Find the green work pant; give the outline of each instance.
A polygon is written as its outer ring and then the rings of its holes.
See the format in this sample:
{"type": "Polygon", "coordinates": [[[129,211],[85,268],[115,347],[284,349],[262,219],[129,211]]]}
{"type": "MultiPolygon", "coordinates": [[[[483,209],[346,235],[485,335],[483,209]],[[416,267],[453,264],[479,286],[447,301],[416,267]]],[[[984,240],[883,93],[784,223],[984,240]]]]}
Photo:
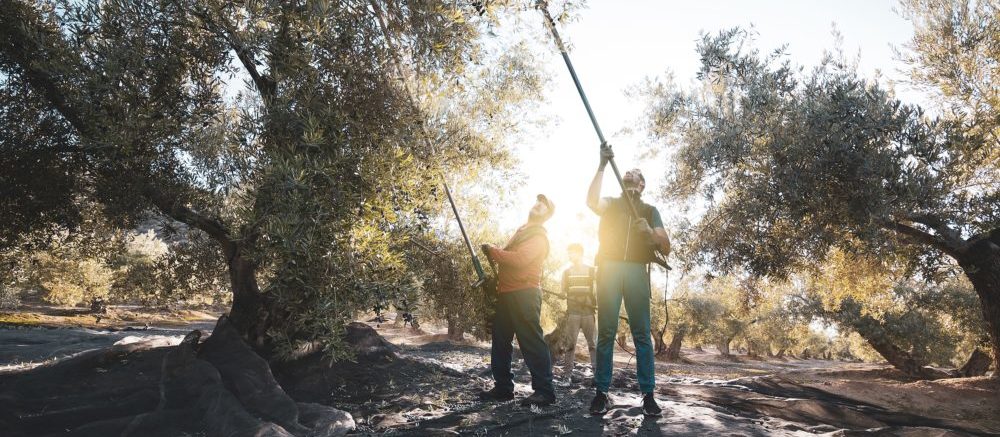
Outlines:
{"type": "Polygon", "coordinates": [[[623,299],[636,352],[637,366],[637,377],[640,389],[644,393],[652,393],[655,387],[654,364],[654,352],[650,327],[650,301],[651,293],[649,279],[645,264],[630,262],[601,260],[597,274],[598,329],[597,348],[597,366],[595,372],[595,384],[598,391],[607,392],[611,381],[613,366],[613,355],[621,305],[623,299]]]}
{"type": "Polygon", "coordinates": [[[596,370],[595,331],[595,318],[593,314],[568,314],[566,321],[566,334],[568,348],[564,357],[564,372],[568,375],[570,375],[574,367],[576,351],[576,347],[580,331],[583,332],[588,348],[589,357],[592,365],[592,369],[596,370]]]}

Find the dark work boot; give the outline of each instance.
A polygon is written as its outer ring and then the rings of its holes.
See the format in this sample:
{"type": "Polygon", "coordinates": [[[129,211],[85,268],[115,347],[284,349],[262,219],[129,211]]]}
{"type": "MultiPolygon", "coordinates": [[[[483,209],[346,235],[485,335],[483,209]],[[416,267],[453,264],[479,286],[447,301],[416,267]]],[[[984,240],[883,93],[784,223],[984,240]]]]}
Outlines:
{"type": "Polygon", "coordinates": [[[590,413],[593,415],[603,415],[609,411],[611,404],[610,400],[607,394],[599,391],[597,391],[596,395],[592,401],[590,407],[590,413]]]}
{"type": "Polygon", "coordinates": [[[555,403],[555,395],[549,395],[537,392],[535,392],[530,396],[526,398],[521,401],[521,406],[531,406],[529,405],[546,406],[555,403]]]}
{"type": "Polygon", "coordinates": [[[514,395],[512,391],[506,391],[500,390],[495,387],[490,390],[486,391],[482,391],[478,394],[480,399],[486,401],[508,401],[514,399],[514,395]]]}
{"type": "Polygon", "coordinates": [[[642,409],[644,415],[648,416],[657,417],[661,416],[662,412],[661,407],[657,403],[654,397],[653,393],[647,393],[643,395],[642,409]]]}

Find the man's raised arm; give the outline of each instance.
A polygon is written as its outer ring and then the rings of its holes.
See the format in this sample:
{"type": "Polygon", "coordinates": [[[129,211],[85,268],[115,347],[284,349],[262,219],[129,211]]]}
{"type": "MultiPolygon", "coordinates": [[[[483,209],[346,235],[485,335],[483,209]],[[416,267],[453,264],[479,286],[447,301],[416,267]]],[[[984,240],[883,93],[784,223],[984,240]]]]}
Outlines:
{"type": "Polygon", "coordinates": [[[600,197],[601,187],[605,168],[610,159],[614,156],[612,150],[607,145],[602,145],[600,155],[600,164],[588,190],[587,201],[587,206],[594,212],[599,215],[603,214],[607,207],[607,202],[600,197]]]}

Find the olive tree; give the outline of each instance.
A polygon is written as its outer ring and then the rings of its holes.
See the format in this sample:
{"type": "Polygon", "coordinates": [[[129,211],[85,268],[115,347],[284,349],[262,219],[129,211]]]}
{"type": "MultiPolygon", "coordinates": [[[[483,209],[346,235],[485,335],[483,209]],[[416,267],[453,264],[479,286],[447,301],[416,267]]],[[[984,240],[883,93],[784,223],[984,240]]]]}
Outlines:
{"type": "Polygon", "coordinates": [[[535,96],[524,83],[533,67],[503,42],[485,40],[484,31],[497,24],[514,2],[475,2],[263,1],[245,2],[176,0],[155,2],[43,0],[5,0],[0,2],[0,112],[5,125],[0,134],[2,187],[14,186],[4,197],[2,244],[28,231],[54,226],[72,233],[79,225],[79,199],[93,201],[116,227],[129,228],[152,215],[164,216],[212,239],[228,274],[233,299],[228,319],[259,352],[280,357],[318,348],[338,354],[343,324],[357,311],[370,306],[377,291],[409,279],[403,253],[395,245],[414,228],[422,228],[442,200],[438,188],[444,168],[473,168],[498,164],[505,155],[491,118],[535,96]],[[468,93],[491,104],[467,113],[465,99],[425,106],[423,96],[448,95],[446,88],[484,91],[468,93]],[[492,95],[484,84],[507,92],[492,95]]]}
{"type": "MultiPolygon", "coordinates": [[[[680,200],[704,199],[705,213],[692,230],[689,244],[702,260],[725,271],[739,267],[759,276],[783,277],[801,267],[821,263],[832,248],[877,258],[900,257],[925,279],[933,279],[942,268],[955,267],[974,285],[997,363],[1000,359],[1000,192],[996,153],[998,142],[992,130],[981,129],[960,113],[930,118],[921,108],[899,101],[888,88],[858,75],[854,67],[833,54],[811,70],[793,66],[779,50],[769,54],[755,50],[748,32],[734,30],[704,36],[697,47],[702,63],[697,90],[682,91],[663,81],[648,85],[650,131],[656,139],[679,144],[672,155],[674,169],[664,195],[680,200]]],[[[979,53],[985,51],[980,45],[996,46],[997,32],[967,42],[979,53]]],[[[980,60],[994,66],[996,58],[986,56],[980,60]]]]}

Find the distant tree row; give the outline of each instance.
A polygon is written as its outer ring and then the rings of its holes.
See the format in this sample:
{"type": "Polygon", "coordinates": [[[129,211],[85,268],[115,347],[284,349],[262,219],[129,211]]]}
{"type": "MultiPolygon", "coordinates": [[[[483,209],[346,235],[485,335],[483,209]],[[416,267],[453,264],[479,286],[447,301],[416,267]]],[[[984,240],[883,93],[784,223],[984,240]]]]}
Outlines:
{"type": "Polygon", "coordinates": [[[674,293],[677,297],[667,302],[669,322],[664,326],[662,309],[654,312],[654,325],[665,329],[659,340],[661,357],[668,360],[681,359],[680,347],[713,346],[721,355],[731,355],[735,346],[751,357],[781,358],[785,357],[875,361],[886,361],[905,373],[918,377],[939,377],[946,374],[925,367],[961,368],[986,343],[985,324],[979,311],[976,295],[969,283],[961,278],[942,284],[929,284],[902,278],[897,280],[869,263],[837,253],[831,256],[832,262],[812,271],[795,273],[788,281],[762,280],[731,275],[685,280],[674,293]]]}
{"type": "Polygon", "coordinates": [[[201,235],[194,233],[183,239],[160,237],[151,230],[142,233],[111,229],[105,226],[78,233],[57,232],[36,244],[9,249],[0,255],[4,268],[0,275],[2,308],[15,308],[20,304],[34,301],[67,306],[86,306],[98,299],[108,304],[133,304],[154,307],[191,306],[227,306],[231,300],[223,267],[218,258],[217,248],[201,235]]]}

